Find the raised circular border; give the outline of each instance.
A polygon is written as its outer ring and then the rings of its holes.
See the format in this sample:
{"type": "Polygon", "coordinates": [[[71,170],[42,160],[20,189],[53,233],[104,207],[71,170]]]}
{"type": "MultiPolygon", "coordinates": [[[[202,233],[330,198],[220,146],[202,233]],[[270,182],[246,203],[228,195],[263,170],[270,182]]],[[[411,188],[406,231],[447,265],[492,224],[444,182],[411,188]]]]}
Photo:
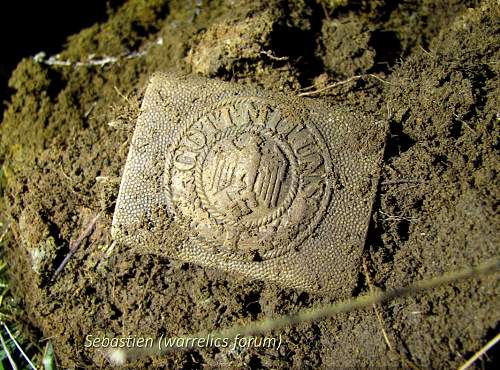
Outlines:
{"type": "MultiPolygon", "coordinates": [[[[312,234],[314,230],[319,224],[325,213],[331,198],[332,185],[328,183],[330,178],[326,175],[325,182],[325,187],[319,209],[316,213],[316,215],[303,232],[288,244],[275,248],[261,255],[262,260],[267,260],[279,257],[293,251],[312,234]]],[[[177,148],[183,138],[187,133],[192,125],[205,115],[213,111],[222,107],[248,101],[254,101],[271,106],[269,101],[273,101],[275,107],[284,103],[275,103],[275,99],[269,98],[249,96],[239,96],[224,99],[200,111],[200,112],[188,119],[183,128],[178,132],[169,148],[177,148]]],[[[324,160],[325,173],[332,173],[332,165],[329,150],[321,133],[313,123],[303,120],[306,127],[316,139],[316,143],[320,146],[320,151],[324,160]]],[[[176,149],[167,151],[165,162],[164,188],[166,188],[165,200],[167,207],[172,214],[175,215],[175,209],[172,199],[172,194],[170,190],[170,172],[173,166],[172,156],[176,149]]],[[[225,259],[229,260],[242,261],[241,255],[228,251],[220,250],[220,243],[208,241],[194,235],[192,238],[202,249],[210,249],[225,259]]]]}

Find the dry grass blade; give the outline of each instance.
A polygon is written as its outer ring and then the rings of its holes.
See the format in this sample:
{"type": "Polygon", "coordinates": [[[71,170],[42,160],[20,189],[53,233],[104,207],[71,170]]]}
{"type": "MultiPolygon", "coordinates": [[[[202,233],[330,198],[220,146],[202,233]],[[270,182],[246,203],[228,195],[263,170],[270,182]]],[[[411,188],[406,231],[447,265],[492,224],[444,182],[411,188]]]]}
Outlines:
{"type": "Polygon", "coordinates": [[[376,79],[383,83],[385,83],[391,85],[391,83],[385,80],[380,77],[373,74],[367,74],[365,75],[357,75],[347,78],[346,80],[338,81],[317,90],[304,92],[298,94],[298,96],[308,96],[315,95],[320,93],[334,88],[365,77],[371,77],[376,79]]]}
{"type": "Polygon", "coordinates": [[[8,335],[16,347],[20,352],[21,354],[33,370],[37,370],[33,363],[31,361],[15,338],[14,334],[13,336],[12,334],[8,327],[5,323],[2,323],[2,324],[8,335]]]}
{"type": "MultiPolygon", "coordinates": [[[[373,308],[378,321],[385,341],[389,350],[393,351],[393,349],[386,331],[384,327],[385,326],[381,315],[378,309],[376,304],[372,304],[373,308]]],[[[366,260],[363,260],[363,267],[365,275],[369,288],[371,294],[374,294],[373,284],[372,284],[367,265],[366,260]]]]}
{"type": "Polygon", "coordinates": [[[298,96],[308,96],[315,95],[322,92],[350,82],[358,79],[364,76],[360,75],[357,75],[349,78],[345,80],[336,82],[327,86],[317,90],[300,93],[299,92],[298,96]]]}
{"type": "Polygon", "coordinates": [[[0,332],[0,342],[5,353],[13,370],[17,370],[17,367],[13,358],[10,352],[2,334],[0,332]]]}
{"type": "MultiPolygon", "coordinates": [[[[315,308],[306,309],[293,315],[256,321],[247,325],[231,327],[225,330],[212,332],[204,332],[189,336],[183,337],[184,339],[204,337],[208,335],[212,338],[224,338],[233,339],[238,336],[262,335],[270,331],[301,323],[320,320],[344,312],[348,312],[378,304],[402,297],[413,295],[458,281],[491,273],[500,270],[500,258],[494,257],[493,259],[478,266],[465,268],[461,270],[451,272],[439,277],[422,280],[408,286],[361,296],[356,298],[315,308]]],[[[143,347],[112,349],[108,352],[108,358],[116,364],[122,364],[129,360],[147,356],[158,356],[180,347],[161,347],[161,340],[157,339],[151,347],[143,347]]]]}
{"type": "Polygon", "coordinates": [[[465,370],[469,368],[472,364],[500,341],[500,333],[499,333],[492,339],[483,347],[477,352],[466,362],[457,370],[465,370]]]}
{"type": "MultiPolygon", "coordinates": [[[[417,370],[419,369],[415,364],[395,350],[390,341],[387,333],[385,329],[385,323],[383,319],[379,309],[378,310],[377,304],[373,304],[372,306],[374,310],[376,317],[378,321],[385,341],[389,350],[399,355],[402,361],[410,368],[417,370]]],[[[363,260],[363,266],[365,274],[370,291],[371,294],[374,294],[373,284],[370,277],[366,260],[363,260]]]]}

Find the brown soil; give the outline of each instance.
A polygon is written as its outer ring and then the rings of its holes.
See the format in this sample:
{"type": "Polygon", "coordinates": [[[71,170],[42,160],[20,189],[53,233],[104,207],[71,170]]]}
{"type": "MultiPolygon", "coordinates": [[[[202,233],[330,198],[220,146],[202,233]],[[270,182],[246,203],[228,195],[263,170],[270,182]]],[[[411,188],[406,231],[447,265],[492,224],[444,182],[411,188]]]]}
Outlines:
{"type": "MultiPolygon", "coordinates": [[[[15,291],[23,306],[22,320],[38,335],[52,339],[59,363],[67,367],[105,367],[107,363],[101,351],[84,348],[85,335],[127,336],[175,336],[231,326],[266,317],[274,317],[336,300],[235,276],[162,257],[128,253],[118,244],[111,250],[110,224],[122,169],[144,85],[153,71],[173,69],[295,93],[312,84],[319,88],[357,74],[377,74],[358,78],[319,94],[331,103],[342,104],[370,115],[382,115],[390,121],[390,135],[365,252],[374,285],[381,288],[394,287],[469,265],[477,264],[499,254],[499,141],[499,9],[496,1],[416,1],[400,3],[391,1],[220,1],[210,3],[175,1],[166,6],[160,1],[130,1],[102,22],[71,36],[59,59],[71,61],[72,66],[54,66],[24,58],[11,76],[10,85],[15,90],[0,126],[2,218],[12,222],[8,251],[15,291]],[[75,240],[99,211],[102,215],[91,237],[82,245],[53,283],[51,277],[69,250],[70,240],[75,240]],[[118,61],[102,66],[82,65],[92,53],[97,58],[116,55],[118,61]]],[[[133,368],[157,366],[179,367],[300,368],[334,367],[409,366],[444,368],[457,367],[497,333],[500,289],[496,275],[448,286],[420,296],[392,301],[380,308],[393,351],[388,350],[373,309],[339,315],[316,323],[306,323],[270,335],[283,335],[281,350],[257,348],[235,350],[212,348],[174,352],[162,357],[135,361],[133,368]]],[[[353,297],[369,290],[361,269],[353,297]]]]}

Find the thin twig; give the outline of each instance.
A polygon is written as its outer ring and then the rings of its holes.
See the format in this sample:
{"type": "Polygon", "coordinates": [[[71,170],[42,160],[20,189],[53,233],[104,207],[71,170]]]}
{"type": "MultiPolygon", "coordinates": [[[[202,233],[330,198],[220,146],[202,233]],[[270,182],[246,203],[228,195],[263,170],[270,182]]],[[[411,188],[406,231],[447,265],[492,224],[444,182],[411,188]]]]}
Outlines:
{"type": "Polygon", "coordinates": [[[19,350],[21,354],[33,370],[37,370],[33,363],[31,361],[15,338],[10,331],[8,327],[5,323],[2,323],[2,324],[8,335],[12,341],[15,345],[18,350],[19,350]]]}
{"type": "Polygon", "coordinates": [[[405,220],[411,222],[418,220],[418,218],[416,217],[409,217],[401,215],[391,215],[385,212],[380,210],[379,212],[386,217],[385,220],[390,221],[388,220],[395,221],[393,220],[398,221],[405,220]]]}
{"type": "Polygon", "coordinates": [[[313,85],[308,86],[303,88],[298,89],[301,91],[306,91],[314,89],[315,86],[313,85]]]}
{"type": "Polygon", "coordinates": [[[386,180],[381,182],[381,185],[389,185],[398,184],[415,183],[421,183],[421,181],[420,180],[406,179],[397,179],[395,180],[386,180]]]}
{"type": "Polygon", "coordinates": [[[431,57],[433,57],[433,55],[420,44],[418,44],[419,48],[427,55],[431,57]]]}
{"type": "Polygon", "coordinates": [[[455,113],[453,113],[455,117],[458,121],[466,126],[471,132],[475,133],[477,132],[473,129],[472,128],[468,123],[464,121],[455,113]]]}
{"type": "Polygon", "coordinates": [[[89,110],[86,111],[84,115],[84,118],[88,118],[89,116],[95,108],[97,104],[97,102],[94,102],[89,109],[89,110]]]}
{"type": "Polygon", "coordinates": [[[163,38],[160,37],[156,42],[149,43],[141,50],[121,54],[118,56],[109,56],[105,55],[101,57],[92,54],[88,55],[86,61],[73,62],[68,59],[62,61],[59,54],[48,57],[45,52],[40,52],[33,57],[33,60],[37,63],[52,66],[71,67],[69,66],[84,67],[102,67],[114,64],[118,62],[122,59],[128,60],[145,56],[153,46],[163,46],[163,38]]]}
{"type": "Polygon", "coordinates": [[[59,164],[61,174],[71,183],[72,183],[76,182],[68,175],[67,175],[63,169],[62,164],[59,164]]]}
{"type": "Polygon", "coordinates": [[[326,86],[317,90],[299,93],[298,96],[309,96],[317,94],[322,92],[348,83],[355,80],[366,77],[371,77],[376,79],[382,82],[387,84],[392,85],[391,83],[385,80],[374,74],[365,74],[363,75],[356,75],[348,78],[348,79],[336,82],[326,86]]]}
{"type": "Polygon", "coordinates": [[[366,74],[368,75],[364,75],[366,76],[374,78],[381,82],[389,85],[393,85],[394,87],[394,84],[389,82],[386,80],[374,74],[366,74]]]}
{"type": "MultiPolygon", "coordinates": [[[[361,296],[348,300],[319,307],[308,308],[293,315],[255,321],[243,326],[234,326],[225,330],[199,333],[191,336],[179,337],[184,339],[205,337],[234,339],[238,336],[262,335],[268,332],[301,323],[321,320],[339,313],[352,311],[365,308],[374,304],[380,304],[394,299],[417,294],[421,292],[466,279],[492,273],[500,270],[500,258],[496,257],[476,267],[470,267],[460,270],[451,272],[435,278],[422,280],[410,285],[403,287],[361,296]]],[[[134,358],[149,356],[157,356],[167,353],[172,350],[191,347],[168,347],[161,344],[161,339],[157,339],[152,346],[111,349],[108,353],[108,358],[121,363],[134,358]]]]}
{"type": "Polygon", "coordinates": [[[91,221],[85,230],[78,238],[74,243],[71,243],[69,252],[54,273],[51,280],[52,281],[56,280],[55,279],[63,269],[69,260],[74,254],[84,239],[89,236],[92,232],[95,225],[97,221],[100,217],[100,213],[98,213],[91,221]]]}
{"type": "Polygon", "coordinates": [[[500,341],[500,333],[499,333],[492,339],[461,366],[458,370],[465,370],[469,368],[475,361],[483,355],[500,341]]]}
{"type": "Polygon", "coordinates": [[[284,61],[289,59],[289,57],[288,56],[278,57],[271,53],[273,52],[266,50],[261,50],[260,53],[269,57],[270,59],[278,61],[284,61]]]}
{"type": "Polygon", "coordinates": [[[307,96],[314,95],[319,93],[336,87],[345,84],[363,77],[363,75],[357,75],[349,78],[345,80],[336,82],[317,90],[299,93],[298,96],[307,96]]]}
{"type": "Polygon", "coordinates": [[[327,21],[330,21],[330,16],[328,12],[324,3],[322,2],[320,2],[324,13],[325,15],[325,19],[326,17],[327,21]]]}

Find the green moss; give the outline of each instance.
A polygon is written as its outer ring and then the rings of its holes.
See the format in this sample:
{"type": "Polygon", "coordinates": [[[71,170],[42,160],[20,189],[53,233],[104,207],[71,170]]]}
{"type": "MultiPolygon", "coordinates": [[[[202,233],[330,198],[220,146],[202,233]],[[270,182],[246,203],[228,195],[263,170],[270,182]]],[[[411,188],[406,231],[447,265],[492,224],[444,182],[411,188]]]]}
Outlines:
{"type": "Polygon", "coordinates": [[[269,47],[271,31],[272,31],[274,20],[268,12],[265,12],[238,22],[227,22],[217,23],[211,26],[200,38],[198,43],[188,53],[187,60],[194,72],[207,76],[212,76],[217,74],[230,72],[240,62],[245,61],[252,63],[261,59],[262,55],[269,47]]]}
{"type": "Polygon", "coordinates": [[[156,32],[159,28],[160,23],[166,15],[168,11],[168,6],[167,2],[160,0],[144,1],[146,0],[133,0],[128,2],[126,6],[121,7],[117,12],[110,17],[109,21],[103,24],[96,24],[74,36],[70,37],[68,41],[68,49],[63,52],[61,56],[64,58],[68,58],[73,61],[85,60],[89,55],[105,56],[106,55],[119,55],[128,53],[138,48],[145,37],[156,32]]]}
{"type": "Polygon", "coordinates": [[[7,187],[10,178],[15,177],[20,168],[28,166],[33,167],[36,155],[43,148],[48,137],[55,133],[46,130],[52,111],[52,100],[49,93],[52,82],[46,69],[29,59],[25,59],[18,65],[9,82],[9,86],[17,90],[4,114],[4,121],[0,127],[0,158],[4,158],[3,169],[7,187]]]}

